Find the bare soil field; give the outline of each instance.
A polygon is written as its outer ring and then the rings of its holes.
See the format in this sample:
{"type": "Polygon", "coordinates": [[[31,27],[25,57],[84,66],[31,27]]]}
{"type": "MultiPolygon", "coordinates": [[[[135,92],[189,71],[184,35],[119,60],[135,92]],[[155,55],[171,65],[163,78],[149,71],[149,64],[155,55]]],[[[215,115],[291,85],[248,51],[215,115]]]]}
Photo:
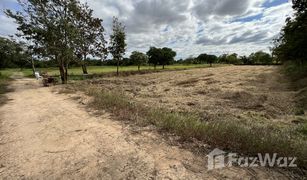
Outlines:
{"type": "Polygon", "coordinates": [[[166,72],[142,75],[129,76],[124,78],[111,77],[91,81],[92,84],[101,88],[113,91],[120,91],[134,100],[142,103],[146,106],[157,107],[161,107],[173,111],[201,113],[204,121],[215,121],[221,119],[233,119],[245,121],[250,121],[262,123],[272,123],[277,122],[283,125],[288,125],[295,121],[297,117],[295,116],[296,108],[295,96],[296,92],[291,89],[287,80],[281,74],[277,66],[225,66],[227,67],[197,69],[173,72],[166,72]]]}

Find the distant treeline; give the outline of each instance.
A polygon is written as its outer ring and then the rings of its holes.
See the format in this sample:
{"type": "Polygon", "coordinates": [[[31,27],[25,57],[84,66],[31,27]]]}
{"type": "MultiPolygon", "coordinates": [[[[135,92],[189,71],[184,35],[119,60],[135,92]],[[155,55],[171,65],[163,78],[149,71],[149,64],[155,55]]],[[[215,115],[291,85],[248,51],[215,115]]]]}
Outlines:
{"type": "MultiPolygon", "coordinates": [[[[201,54],[196,57],[191,57],[184,59],[177,60],[173,60],[177,53],[171,49],[166,47],[162,48],[151,47],[146,54],[138,51],[134,51],[129,58],[123,58],[120,62],[120,66],[129,66],[133,65],[137,66],[146,65],[158,65],[183,64],[212,64],[216,63],[227,64],[231,64],[262,65],[279,64],[279,62],[272,58],[270,54],[260,51],[252,54],[248,56],[239,56],[236,54],[225,54],[218,56],[207,54],[201,54]]],[[[55,59],[49,60],[40,59],[37,57],[32,57],[27,50],[26,46],[22,43],[17,42],[11,39],[0,37],[0,68],[31,68],[32,65],[31,60],[33,60],[35,67],[40,68],[57,67],[58,64],[55,59]]],[[[90,66],[117,66],[117,60],[115,59],[100,60],[87,58],[83,64],[90,66]]],[[[70,61],[69,67],[80,67],[82,64],[78,61],[70,61]]]]}
{"type": "Polygon", "coordinates": [[[176,62],[176,63],[185,64],[202,64],[206,63],[211,64],[216,63],[225,64],[246,65],[265,65],[280,64],[280,62],[269,54],[265,52],[261,51],[258,51],[258,52],[250,54],[249,56],[239,56],[235,53],[231,54],[224,54],[220,56],[218,56],[207,54],[201,54],[197,57],[190,57],[186,59],[181,59],[176,62]]]}

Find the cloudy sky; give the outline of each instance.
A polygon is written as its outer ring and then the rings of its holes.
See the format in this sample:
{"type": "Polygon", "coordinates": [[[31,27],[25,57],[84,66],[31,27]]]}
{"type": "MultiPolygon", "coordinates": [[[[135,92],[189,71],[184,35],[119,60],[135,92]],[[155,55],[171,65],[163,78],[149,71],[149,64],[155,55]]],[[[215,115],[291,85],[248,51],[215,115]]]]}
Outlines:
{"type": "MultiPolygon", "coordinates": [[[[109,34],[113,15],[116,16],[126,25],[128,50],[127,55],[132,51],[136,50],[146,52],[150,46],[163,47],[170,47],[177,51],[177,55],[176,59],[196,56],[201,53],[208,53],[217,55],[235,52],[241,55],[247,55],[257,50],[269,51],[269,47],[272,46],[272,41],[278,34],[287,16],[291,16],[292,13],[291,4],[288,0],[80,0],[83,2],[87,2],[94,11],[95,15],[103,19],[107,34],[109,34]]],[[[0,36],[7,36],[16,33],[16,27],[13,21],[0,12],[0,36]]],[[[0,8],[3,9],[9,8],[14,9],[19,9],[16,0],[0,0],[0,8]]]]}

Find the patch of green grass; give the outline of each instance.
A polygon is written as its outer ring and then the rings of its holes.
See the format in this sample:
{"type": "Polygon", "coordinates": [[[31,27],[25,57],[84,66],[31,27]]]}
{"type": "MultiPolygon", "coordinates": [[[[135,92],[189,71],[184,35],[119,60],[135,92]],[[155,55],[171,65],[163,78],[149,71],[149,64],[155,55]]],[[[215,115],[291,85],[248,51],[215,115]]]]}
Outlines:
{"type": "Polygon", "coordinates": [[[284,66],[283,70],[286,75],[293,81],[294,81],[298,80],[307,76],[307,66],[306,62],[303,66],[293,63],[289,62],[287,63],[285,63],[284,66]]]}
{"type": "Polygon", "coordinates": [[[91,87],[80,83],[70,86],[69,87],[71,92],[75,92],[77,90],[82,90],[94,98],[94,99],[90,106],[98,110],[106,110],[113,114],[121,120],[127,120],[135,122],[140,125],[148,125],[152,124],[162,130],[176,134],[187,140],[195,138],[209,144],[213,147],[217,147],[234,152],[250,155],[256,155],[259,153],[278,153],[279,156],[289,156],[298,158],[298,164],[300,167],[307,168],[307,164],[306,160],[307,154],[307,145],[306,141],[296,134],[295,129],[280,129],[273,126],[266,125],[262,125],[258,123],[253,124],[253,123],[247,125],[230,119],[221,121],[215,121],[203,122],[198,114],[177,112],[172,112],[159,108],[147,107],[139,103],[133,102],[122,93],[118,92],[113,92],[102,90],[96,87],[91,87]]]}
{"type": "Polygon", "coordinates": [[[9,77],[11,76],[10,72],[4,71],[0,71],[0,94],[4,94],[7,90],[7,87],[6,87],[8,83],[8,82],[10,79],[9,77]]]}
{"type": "MultiPolygon", "coordinates": [[[[87,69],[89,74],[98,74],[116,72],[116,66],[88,66],[87,69]]],[[[190,65],[171,65],[165,66],[165,70],[179,70],[183,69],[200,68],[209,67],[209,65],[205,64],[194,64],[190,65]]],[[[46,72],[50,75],[53,76],[59,76],[59,69],[55,67],[53,68],[37,68],[37,71],[46,72]]],[[[83,74],[82,69],[81,67],[73,67],[68,69],[69,76],[70,75],[74,75],[74,76],[83,74]]],[[[138,71],[138,67],[136,66],[120,66],[119,70],[120,72],[131,71],[138,71]]],[[[154,70],[154,66],[141,66],[141,70],[154,70]]],[[[30,75],[31,75],[31,69],[26,69],[22,71],[25,72],[25,76],[30,75]],[[30,70],[30,74],[28,73],[29,71],[30,70]]],[[[217,64],[212,67],[216,67],[223,66],[222,64],[217,64]]],[[[157,70],[161,70],[163,66],[157,66],[157,70]]]]}
{"type": "Polygon", "coordinates": [[[12,68],[8,69],[0,69],[0,73],[4,76],[9,77],[15,73],[18,72],[22,72],[24,76],[29,77],[27,76],[32,76],[32,70],[30,69],[23,69],[15,68],[12,68]]]}
{"type": "Polygon", "coordinates": [[[305,113],[303,108],[297,108],[295,111],[295,115],[304,115],[305,113]]]}
{"type": "Polygon", "coordinates": [[[305,135],[307,135],[307,123],[306,123],[300,127],[299,132],[305,135]]]}
{"type": "Polygon", "coordinates": [[[10,76],[13,74],[9,71],[0,71],[0,105],[3,105],[8,99],[3,95],[8,92],[9,92],[8,86],[10,79],[11,81],[10,76]]]}

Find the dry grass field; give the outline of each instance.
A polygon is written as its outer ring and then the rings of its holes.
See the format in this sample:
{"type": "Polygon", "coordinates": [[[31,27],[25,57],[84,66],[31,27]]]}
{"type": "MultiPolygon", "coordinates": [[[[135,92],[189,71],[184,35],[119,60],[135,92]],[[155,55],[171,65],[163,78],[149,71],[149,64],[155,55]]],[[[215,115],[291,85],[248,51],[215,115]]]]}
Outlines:
{"type": "Polygon", "coordinates": [[[106,89],[115,92],[120,91],[129,97],[131,100],[140,102],[146,106],[155,107],[161,107],[172,111],[181,112],[194,112],[202,114],[202,120],[207,121],[216,121],[220,119],[242,119],[270,123],[279,122],[282,124],[291,124],[297,118],[296,115],[295,91],[291,90],[287,81],[279,72],[278,67],[270,66],[227,66],[227,67],[199,69],[171,72],[166,72],[142,75],[138,75],[118,78],[114,77],[99,79],[90,81],[90,84],[94,85],[102,89],[106,89]]]}

